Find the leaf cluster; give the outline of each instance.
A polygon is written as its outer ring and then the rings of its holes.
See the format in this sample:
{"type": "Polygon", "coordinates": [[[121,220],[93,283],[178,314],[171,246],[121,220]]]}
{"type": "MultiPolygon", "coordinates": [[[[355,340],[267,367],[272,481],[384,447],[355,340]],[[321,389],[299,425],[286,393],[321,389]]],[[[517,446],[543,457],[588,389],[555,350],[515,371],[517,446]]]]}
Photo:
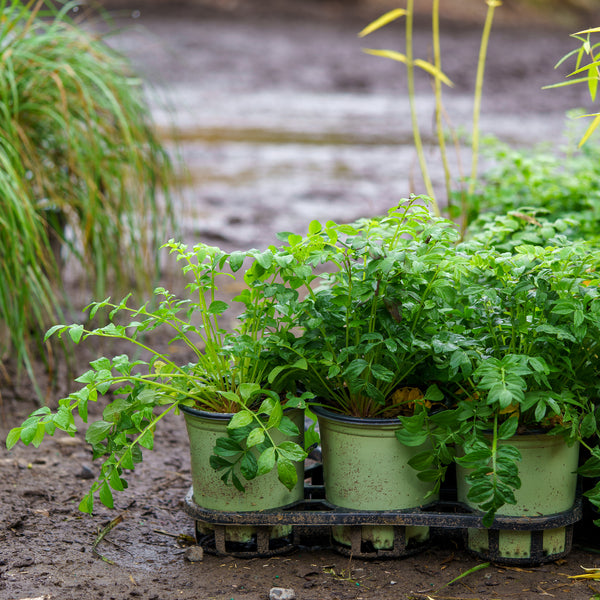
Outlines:
{"type": "Polygon", "coordinates": [[[214,468],[225,469],[224,479],[242,487],[232,468],[239,465],[246,480],[261,475],[276,467],[281,481],[289,487],[295,483],[296,473],[293,463],[304,459],[306,454],[300,446],[284,438],[299,434],[283,410],[283,406],[305,408],[305,396],[294,394],[295,384],[292,375],[302,364],[282,364],[272,350],[296,323],[293,310],[298,274],[284,252],[277,254],[277,248],[227,253],[216,247],[198,243],[193,249],[172,240],[163,246],[175,257],[188,281],[185,297],[181,298],[161,287],[154,291],[154,304],[131,307],[129,295],[116,304],[109,298],[88,306],[90,320],[105,314],[104,325],[91,330],[82,324],[56,325],[47,332],[46,338],[67,336],[75,345],[94,338],[113,338],[129,343],[137,358],[124,355],[97,358],[77,380],[81,388],[60,401],[58,411],[38,410],[19,427],[10,432],[6,443],[9,448],[19,441],[38,446],[46,434],[52,435],[57,428],[73,435],[77,432],[75,414],[86,424],[88,417],[88,402],[110,398],[101,418],[90,424],[86,438],[93,448],[95,457],[105,457],[100,476],[82,502],[81,509],[91,513],[94,494],[98,492],[103,503],[112,505],[111,490],[124,489],[123,470],[132,470],[141,457],[141,448],[151,449],[156,426],[168,414],[183,405],[210,412],[233,413],[229,428],[230,435],[218,444],[211,464],[214,468]],[[182,344],[194,357],[193,363],[179,364],[174,354],[152,344],[152,334],[159,329],[169,332],[171,344],[182,344]],[[217,297],[221,281],[242,276],[246,286],[231,304],[217,297]],[[284,435],[283,440],[276,443],[270,433],[275,430],[284,435]],[[224,450],[232,451],[232,443],[240,453],[223,455],[224,450]],[[254,461],[255,450],[262,451],[254,461]]]}
{"type": "Polygon", "coordinates": [[[518,460],[516,448],[510,445],[510,439],[517,433],[540,431],[562,436],[570,443],[590,441],[594,445],[599,432],[600,366],[598,360],[600,337],[600,306],[598,270],[600,266],[600,251],[585,242],[567,243],[548,247],[520,245],[511,253],[500,253],[474,242],[459,245],[457,251],[466,253],[469,263],[458,279],[454,309],[448,315],[447,324],[454,330],[459,347],[447,362],[435,365],[444,391],[453,401],[447,425],[450,439],[464,448],[465,455],[456,461],[471,468],[469,498],[486,512],[486,524],[490,524],[497,509],[504,503],[514,503],[514,490],[519,488],[520,482],[514,461],[518,460]]]}
{"type": "Polygon", "coordinates": [[[290,252],[318,272],[318,285],[306,286],[306,294],[298,306],[298,323],[300,333],[289,346],[289,356],[303,361],[308,367],[299,376],[301,385],[333,409],[355,417],[374,417],[390,411],[392,392],[401,385],[410,385],[417,369],[434,354],[437,329],[434,324],[440,321],[454,290],[445,264],[455,259],[454,246],[458,233],[451,222],[430,215],[428,208],[414,198],[391,210],[385,217],[360,221],[351,225],[321,224],[314,222],[305,238],[290,238],[290,252]]]}

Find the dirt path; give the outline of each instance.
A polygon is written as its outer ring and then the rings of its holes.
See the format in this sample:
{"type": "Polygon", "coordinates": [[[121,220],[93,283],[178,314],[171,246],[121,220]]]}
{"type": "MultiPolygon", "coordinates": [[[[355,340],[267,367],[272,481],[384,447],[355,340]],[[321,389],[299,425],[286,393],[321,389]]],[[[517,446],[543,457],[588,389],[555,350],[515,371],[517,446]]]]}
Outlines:
{"type": "MultiPolygon", "coordinates": [[[[365,22],[305,16],[294,20],[232,13],[225,18],[210,11],[198,11],[193,18],[174,13],[138,17],[147,33],[124,36],[115,41],[153,80],[159,81],[177,108],[174,119],[181,130],[190,133],[181,150],[192,175],[182,205],[184,235],[189,239],[217,240],[228,247],[269,243],[277,230],[302,229],[311,218],[349,218],[381,211],[411,190],[414,172],[402,96],[402,82],[394,65],[362,55],[355,33],[365,22]]],[[[449,581],[482,562],[466,554],[459,539],[445,537],[419,555],[400,560],[352,561],[326,548],[301,549],[286,557],[244,560],[206,555],[202,562],[189,563],[177,536],[193,536],[193,523],[181,508],[190,483],[188,445],[181,420],[173,417],[112,512],[100,506],[94,519],[77,512],[78,501],[98,469],[82,439],[58,437],[38,451],[18,447],[10,452],[0,448],[0,600],[35,598],[71,600],[140,598],[150,600],[192,599],[265,600],[272,587],[294,588],[298,600],[446,598],[463,599],[559,598],[587,600],[600,592],[600,583],[569,579],[587,567],[600,566],[600,556],[582,548],[592,542],[579,529],[573,553],[567,559],[534,569],[487,567],[445,588],[449,581]],[[98,544],[96,554],[93,545],[102,529],[119,516],[123,518],[98,544]]],[[[571,47],[566,31],[509,28],[496,30],[491,47],[482,128],[519,144],[555,139],[562,129],[564,110],[577,105],[584,96],[573,89],[550,95],[539,87],[555,80],[552,63],[571,47]]],[[[449,104],[458,125],[467,122],[478,33],[456,25],[445,36],[447,70],[457,87],[449,104]]],[[[12,390],[3,388],[1,438],[34,407],[29,401],[11,399],[12,390]]],[[[396,47],[398,40],[390,30],[372,42],[383,47],[396,47]]],[[[426,84],[419,92],[424,107],[432,102],[426,84]]],[[[167,124],[167,115],[157,111],[157,117],[167,124]]]]}

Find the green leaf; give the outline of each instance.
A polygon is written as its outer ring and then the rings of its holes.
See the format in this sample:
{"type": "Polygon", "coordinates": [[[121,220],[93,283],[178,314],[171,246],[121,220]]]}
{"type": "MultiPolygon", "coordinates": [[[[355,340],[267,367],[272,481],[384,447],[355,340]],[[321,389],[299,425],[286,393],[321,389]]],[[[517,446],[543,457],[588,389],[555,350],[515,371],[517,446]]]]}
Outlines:
{"type": "Polygon", "coordinates": [[[216,455],[224,457],[231,457],[236,455],[243,451],[243,450],[239,443],[229,438],[225,437],[219,437],[216,441],[213,451],[216,455]]]}
{"type": "Polygon", "coordinates": [[[251,412],[247,410],[242,410],[241,412],[235,413],[227,425],[227,429],[236,429],[247,426],[253,422],[253,417],[251,412]]]}
{"type": "Polygon", "coordinates": [[[246,443],[246,447],[250,448],[257,445],[262,443],[265,438],[265,434],[262,428],[254,428],[249,434],[246,443]]]}
{"type": "Polygon", "coordinates": [[[119,491],[123,491],[125,488],[122,478],[120,476],[117,468],[113,467],[110,472],[108,479],[109,484],[114,490],[119,491]]]}
{"type": "Polygon", "coordinates": [[[275,449],[274,447],[270,447],[261,453],[258,459],[258,466],[257,475],[263,475],[270,472],[274,468],[276,460],[275,449]]]}
{"type": "Polygon", "coordinates": [[[228,309],[228,305],[225,301],[215,300],[209,306],[207,312],[214,315],[222,314],[224,312],[228,309]]]}
{"type": "Polygon", "coordinates": [[[291,491],[297,483],[298,479],[296,468],[292,462],[286,459],[282,459],[280,458],[277,462],[277,471],[279,480],[284,484],[287,489],[291,491]]]}
{"type": "Polygon", "coordinates": [[[283,409],[280,403],[278,402],[274,404],[274,405],[270,415],[269,414],[269,419],[267,423],[267,428],[277,428],[280,424],[281,420],[283,416],[283,409]]]}
{"type": "Polygon", "coordinates": [[[288,417],[284,415],[281,420],[277,428],[280,432],[287,436],[293,437],[299,435],[300,431],[294,422],[288,417]]]}
{"type": "Polygon", "coordinates": [[[114,508],[114,505],[112,492],[108,484],[104,482],[100,489],[99,493],[99,497],[102,504],[111,509],[114,508]]]}
{"type": "Polygon", "coordinates": [[[435,383],[427,388],[426,393],[425,391],[424,399],[428,400],[432,402],[440,402],[444,400],[444,394],[435,383]]]}
{"type": "Polygon", "coordinates": [[[120,462],[121,466],[125,469],[131,470],[134,469],[134,462],[132,453],[131,449],[128,448],[124,453],[122,457],[120,462]]]}
{"type": "Polygon", "coordinates": [[[152,450],[154,445],[154,436],[152,430],[148,429],[142,435],[138,440],[138,444],[144,448],[152,450]]]}
{"type": "Polygon", "coordinates": [[[407,463],[414,469],[418,471],[423,471],[431,466],[434,462],[434,456],[432,450],[421,452],[413,456],[407,463]]]}
{"type": "Polygon", "coordinates": [[[320,222],[316,220],[312,220],[309,225],[308,230],[309,235],[314,235],[320,233],[322,230],[322,226],[320,222]]]}
{"type": "Polygon", "coordinates": [[[256,393],[260,391],[260,385],[256,383],[241,383],[239,387],[239,391],[242,398],[246,404],[247,404],[256,393]]]}
{"type": "Polygon", "coordinates": [[[83,325],[74,325],[69,328],[69,334],[73,342],[77,344],[81,339],[82,336],[84,332],[84,328],[83,325]]]}
{"type": "Polygon", "coordinates": [[[114,424],[103,420],[99,420],[92,423],[87,430],[85,438],[87,442],[94,446],[98,444],[108,436],[114,424]]]}
{"type": "Polygon", "coordinates": [[[10,430],[6,440],[6,447],[10,450],[18,442],[21,437],[21,432],[23,428],[22,427],[18,427],[10,430]]]}
{"type": "Polygon", "coordinates": [[[273,253],[269,250],[267,250],[262,253],[256,255],[255,258],[259,265],[266,270],[270,268],[273,262],[273,253]]]}
{"type": "Polygon", "coordinates": [[[40,421],[37,425],[35,434],[31,442],[34,447],[38,448],[44,438],[46,432],[46,428],[44,423],[40,421]]]}
{"type": "Polygon", "coordinates": [[[22,428],[20,437],[22,442],[26,445],[29,445],[33,440],[37,432],[37,422],[32,425],[27,426],[22,428]]]}
{"type": "Polygon", "coordinates": [[[232,402],[239,405],[243,404],[239,396],[233,392],[221,390],[219,390],[216,392],[230,402],[232,402]]]}
{"type": "Polygon", "coordinates": [[[278,404],[277,400],[270,396],[267,396],[263,401],[259,409],[258,410],[258,414],[262,416],[267,415],[267,416],[271,414],[276,404],[278,404]]]}
{"type": "Polygon", "coordinates": [[[304,460],[307,455],[305,451],[297,444],[293,442],[289,441],[285,441],[277,446],[277,452],[282,455],[287,459],[294,461],[300,462],[304,460]]]}
{"type": "Polygon", "coordinates": [[[232,272],[237,272],[242,266],[245,258],[245,254],[241,252],[237,251],[231,254],[229,258],[229,264],[232,272]]]}
{"type": "Polygon", "coordinates": [[[519,420],[517,416],[511,417],[501,424],[498,430],[498,438],[502,440],[508,439],[514,436],[516,432],[519,425],[519,420]]]}
{"type": "Polygon", "coordinates": [[[428,437],[427,432],[421,429],[421,430],[416,432],[407,430],[406,428],[403,428],[396,430],[395,435],[399,442],[407,446],[411,447],[415,447],[419,446],[423,444],[427,441],[428,437]]]}
{"type": "Polygon", "coordinates": [[[257,476],[258,468],[258,464],[256,459],[252,452],[245,452],[240,463],[240,471],[244,478],[248,480],[252,480],[257,476]]]}
{"type": "Polygon", "coordinates": [[[44,341],[46,341],[53,335],[58,331],[60,331],[64,330],[64,325],[56,325],[52,327],[46,332],[46,333],[44,337],[44,341]]]}
{"type": "Polygon", "coordinates": [[[93,494],[90,492],[82,498],[78,508],[82,512],[88,514],[92,514],[93,510],[93,494]]]}

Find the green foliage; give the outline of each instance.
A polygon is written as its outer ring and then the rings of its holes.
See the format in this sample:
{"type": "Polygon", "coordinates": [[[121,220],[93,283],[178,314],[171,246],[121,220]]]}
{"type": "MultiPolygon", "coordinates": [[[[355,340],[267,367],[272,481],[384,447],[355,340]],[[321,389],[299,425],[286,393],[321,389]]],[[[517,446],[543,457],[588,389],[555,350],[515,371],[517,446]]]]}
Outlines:
{"type": "Polygon", "coordinates": [[[108,287],[130,288],[133,280],[138,286],[148,285],[148,267],[152,265],[159,239],[164,239],[171,165],[155,134],[142,91],[141,81],[133,76],[125,59],[106,45],[102,39],[85,31],[69,17],[77,3],[4,2],[0,3],[1,24],[0,35],[0,191],[1,203],[0,252],[3,257],[0,293],[0,321],[4,330],[0,346],[3,356],[10,347],[18,363],[30,369],[29,339],[41,345],[40,332],[59,314],[62,261],[75,261],[82,265],[88,282],[102,298],[108,287]]]}
{"type": "Polygon", "coordinates": [[[279,478],[289,489],[295,485],[297,475],[292,463],[304,460],[306,453],[299,445],[285,438],[296,436],[299,432],[283,411],[287,408],[305,408],[307,395],[297,395],[293,375],[303,364],[283,364],[272,350],[296,323],[293,308],[297,293],[289,284],[289,279],[295,282],[298,265],[290,265],[287,252],[278,253],[276,248],[227,254],[219,248],[200,244],[190,250],[183,244],[171,241],[164,246],[179,260],[182,272],[188,276],[187,297],[181,299],[162,287],[154,291],[156,308],[151,309],[148,302],[138,307],[129,307],[129,295],[117,304],[107,299],[88,306],[90,319],[108,311],[108,323],[92,330],[80,324],[53,326],[45,338],[68,336],[76,345],[91,338],[112,338],[127,342],[140,357],[135,359],[123,354],[111,358],[101,357],[89,363],[91,368],[76,379],[83,387],[60,400],[55,413],[46,408],[36,411],[20,426],[10,432],[6,442],[9,448],[19,441],[37,446],[57,429],[76,434],[75,415],[87,423],[89,402],[110,398],[101,418],[89,424],[86,439],[93,449],[95,458],[104,457],[101,473],[80,505],[82,511],[91,512],[95,493],[106,506],[112,506],[112,491],[123,490],[127,483],[123,474],[142,460],[142,449],[152,449],[156,427],[163,418],[183,405],[211,412],[234,413],[228,425],[228,437],[218,440],[210,466],[224,471],[223,480],[244,488],[233,469],[238,467],[244,478],[251,479],[277,468],[279,478]],[[244,309],[231,330],[221,324],[233,320],[239,310],[217,297],[220,282],[237,277],[243,277],[247,287],[233,301],[244,309]],[[153,346],[145,339],[158,329],[167,331],[171,344],[182,345],[195,356],[191,364],[179,364],[172,353],[153,346]],[[271,435],[276,430],[284,435],[283,441],[276,443],[271,435]],[[260,452],[256,461],[253,448],[260,452]]]}
{"type": "Polygon", "coordinates": [[[468,255],[468,261],[457,279],[457,293],[452,311],[446,314],[446,324],[455,334],[456,351],[444,362],[437,361],[436,368],[446,394],[454,400],[447,424],[450,437],[466,451],[457,461],[471,469],[469,498],[486,512],[485,523],[490,524],[497,509],[505,503],[514,503],[514,490],[520,487],[517,465],[518,453],[509,440],[518,432],[538,430],[565,437],[568,442],[595,440],[599,430],[595,407],[600,398],[600,306],[599,285],[600,251],[587,243],[563,241],[563,245],[545,246],[518,245],[512,253],[501,253],[472,241],[456,248],[468,255]]]}
{"type": "Polygon", "coordinates": [[[357,417],[373,417],[392,412],[395,417],[392,394],[400,385],[411,385],[415,370],[434,353],[437,330],[432,324],[441,320],[445,304],[452,296],[452,284],[446,276],[445,263],[454,257],[453,245],[459,234],[453,224],[443,219],[430,216],[428,207],[418,204],[418,197],[389,211],[386,217],[364,220],[347,226],[329,222],[324,225],[314,222],[305,237],[289,236],[290,251],[299,263],[315,270],[306,281],[306,295],[298,308],[298,323],[301,332],[289,345],[290,357],[303,360],[308,368],[299,375],[302,386],[335,410],[357,417]],[[318,277],[319,286],[309,285],[318,277]]]}
{"type": "Polygon", "coordinates": [[[501,250],[511,251],[520,243],[546,244],[551,242],[556,235],[563,235],[572,240],[583,239],[600,241],[600,146],[588,144],[581,151],[556,153],[539,148],[534,151],[513,149],[508,146],[492,139],[487,150],[492,164],[467,200],[470,210],[468,219],[471,224],[467,233],[467,239],[474,236],[488,245],[492,243],[501,250]]]}

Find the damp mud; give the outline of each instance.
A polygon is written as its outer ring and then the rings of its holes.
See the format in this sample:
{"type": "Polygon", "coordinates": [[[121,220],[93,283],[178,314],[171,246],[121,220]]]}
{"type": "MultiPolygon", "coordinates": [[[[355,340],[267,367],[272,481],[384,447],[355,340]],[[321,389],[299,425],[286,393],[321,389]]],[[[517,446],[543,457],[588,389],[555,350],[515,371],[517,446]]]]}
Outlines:
{"type": "MultiPolygon", "coordinates": [[[[403,68],[395,63],[363,54],[361,46],[402,50],[402,28],[390,26],[362,41],[355,34],[379,12],[368,15],[342,11],[268,11],[234,10],[235,3],[224,3],[225,9],[197,7],[119,12],[115,23],[125,28],[109,42],[127,55],[148,84],[154,115],[177,162],[182,191],[177,206],[181,230],[172,234],[189,243],[202,241],[233,249],[274,244],[277,231],[304,231],[311,220],[348,220],[381,213],[411,193],[423,192],[413,146],[403,68]]],[[[272,587],[293,588],[297,600],[465,599],[559,598],[581,600],[600,597],[600,582],[571,577],[584,574],[582,567],[600,567],[599,544],[589,522],[576,530],[573,552],[566,558],[535,568],[482,566],[482,560],[467,554],[460,536],[444,536],[415,556],[390,560],[362,560],[338,554],[326,546],[302,547],[285,556],[246,559],[207,555],[199,562],[186,560],[195,525],[182,507],[191,483],[187,438],[182,417],[171,416],[157,437],[155,448],[129,478],[130,487],[118,497],[112,511],[98,504],[93,517],[81,514],[76,507],[99,470],[81,433],[74,437],[57,435],[39,448],[0,449],[0,600],[74,600],[139,598],[145,600],[266,600],[272,587]]],[[[481,119],[481,133],[524,148],[542,143],[558,149],[569,137],[566,110],[589,106],[585,88],[540,89],[565,75],[552,67],[573,46],[569,29],[556,24],[532,27],[512,22],[494,28],[490,44],[481,119]]],[[[468,137],[481,26],[450,19],[442,24],[443,69],[455,85],[444,94],[447,119],[461,141],[468,137]]],[[[1,439],[36,406],[33,392],[3,384],[0,429],[1,439]]],[[[429,81],[421,77],[416,94],[425,142],[433,141],[433,101],[429,81]]],[[[416,55],[428,59],[431,53],[428,30],[421,24],[416,31],[416,55]]],[[[454,159],[456,181],[469,170],[468,144],[461,142],[460,160],[454,159]]],[[[77,358],[78,373],[98,350],[88,346],[77,358]]],[[[48,403],[53,407],[67,388],[63,382],[49,392],[48,403]]],[[[436,189],[443,196],[441,167],[431,167],[436,189]]],[[[433,144],[427,150],[432,166],[438,163],[433,144]]]]}

